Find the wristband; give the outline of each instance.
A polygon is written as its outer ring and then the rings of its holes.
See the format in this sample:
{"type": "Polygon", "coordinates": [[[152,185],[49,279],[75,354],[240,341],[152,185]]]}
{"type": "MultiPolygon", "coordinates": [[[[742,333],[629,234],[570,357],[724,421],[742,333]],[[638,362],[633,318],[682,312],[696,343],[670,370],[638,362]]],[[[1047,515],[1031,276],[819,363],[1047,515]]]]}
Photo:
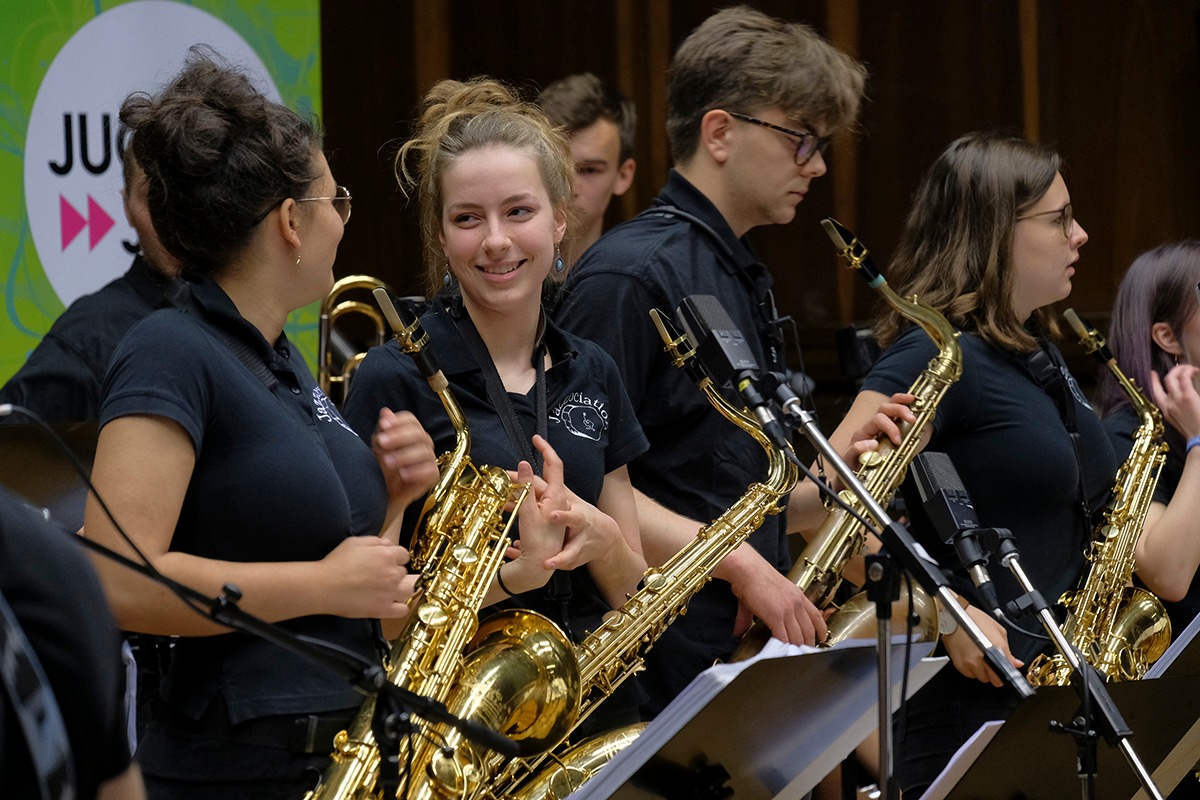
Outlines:
{"type": "Polygon", "coordinates": [[[496,575],[497,582],[502,591],[510,597],[514,597],[517,595],[507,588],[503,581],[501,573],[501,569],[498,569],[496,575]]]}
{"type": "Polygon", "coordinates": [[[1200,445],[1200,434],[1187,440],[1186,445],[1185,454],[1191,451],[1195,447],[1200,445]]]}

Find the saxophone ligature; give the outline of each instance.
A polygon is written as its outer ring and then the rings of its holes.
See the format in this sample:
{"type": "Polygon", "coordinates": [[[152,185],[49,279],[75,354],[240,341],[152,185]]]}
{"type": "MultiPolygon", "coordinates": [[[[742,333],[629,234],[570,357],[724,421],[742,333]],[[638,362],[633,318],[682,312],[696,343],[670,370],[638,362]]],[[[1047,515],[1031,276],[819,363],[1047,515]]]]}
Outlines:
{"type": "MultiPolygon", "coordinates": [[[[420,575],[404,629],[392,645],[385,674],[392,684],[442,703],[470,669],[462,654],[479,627],[477,612],[511,541],[509,531],[516,514],[530,487],[513,483],[503,468],[473,465],[469,457],[470,437],[465,418],[428,346],[428,340],[417,319],[403,323],[383,288],[374,291],[401,347],[413,358],[449,416],[456,433],[454,448],[439,458],[439,480],[424,503],[411,546],[410,568],[420,575]]],[[[330,764],[317,787],[306,795],[306,800],[363,800],[382,797],[381,754],[373,729],[374,701],[368,698],[348,729],[337,734],[330,764]]],[[[568,660],[566,667],[552,663],[549,668],[565,672],[563,704],[570,705],[572,663],[569,643],[547,619],[531,614],[506,617],[487,630],[490,635],[499,626],[504,634],[537,638],[549,659],[568,660]]],[[[455,741],[441,726],[430,726],[423,735],[401,743],[400,761],[426,770],[442,747],[452,747],[455,741]]]]}
{"type": "MultiPolygon", "coordinates": [[[[1080,589],[1064,594],[1059,602],[1068,610],[1063,632],[1070,644],[1108,681],[1138,680],[1165,651],[1171,639],[1171,622],[1160,601],[1148,591],[1130,585],[1135,566],[1134,555],[1165,458],[1161,412],[1121,370],[1100,332],[1084,324],[1072,309],[1065,310],[1064,316],[1083,344],[1115,377],[1140,419],[1129,456],[1118,471],[1110,498],[1088,553],[1089,569],[1080,589]]],[[[1062,654],[1041,654],[1031,664],[1026,677],[1034,686],[1067,685],[1072,669],[1062,654]]]]}
{"type": "MultiPolygon", "coordinates": [[[[922,432],[932,422],[937,406],[947,390],[962,374],[962,355],[957,333],[941,313],[915,296],[905,299],[895,292],[875,266],[868,250],[849,230],[830,217],[821,223],[840,254],[895,311],[922,328],[939,350],[908,391],[915,397],[910,407],[915,417],[914,423],[900,422],[901,444],[895,447],[887,438],[881,440],[877,449],[862,455],[856,477],[881,506],[887,506],[904,479],[908,468],[920,449],[922,432]]],[[[865,551],[867,534],[856,517],[839,506],[829,514],[788,573],[789,580],[801,588],[818,608],[831,607],[848,561],[865,551]]],[[[874,606],[861,593],[842,606],[827,622],[829,633],[825,643],[829,646],[845,639],[873,637],[875,629],[874,606]]],[[[913,586],[911,612],[920,618],[919,639],[932,640],[937,632],[937,608],[928,594],[913,586]]],[[[730,660],[741,660],[756,654],[771,636],[767,627],[756,621],[730,660]]],[[[867,511],[864,502],[847,489],[838,496],[861,516],[867,511]]],[[[908,603],[896,603],[896,615],[909,616],[908,603]]]]}
{"type": "MultiPolygon", "coordinates": [[[[584,719],[625,680],[642,669],[644,656],[670,623],[686,611],[687,601],[709,581],[713,569],[763,523],[765,517],[782,512],[781,504],[798,480],[799,472],[793,452],[774,445],[751,414],[728,403],[702,365],[688,336],[678,333],[663,313],[654,308],[651,315],[675,367],[685,369],[718,413],[751,436],[768,454],[768,470],[764,482],[751,484],[733,505],[698,532],[697,536],[661,566],[647,570],[639,590],[576,648],[583,688],[579,721],[584,719]]],[[[497,777],[489,797],[516,800],[560,800],[575,790],[637,736],[645,724],[635,724],[594,736],[571,746],[565,741],[544,757],[514,760],[497,777]]]]}

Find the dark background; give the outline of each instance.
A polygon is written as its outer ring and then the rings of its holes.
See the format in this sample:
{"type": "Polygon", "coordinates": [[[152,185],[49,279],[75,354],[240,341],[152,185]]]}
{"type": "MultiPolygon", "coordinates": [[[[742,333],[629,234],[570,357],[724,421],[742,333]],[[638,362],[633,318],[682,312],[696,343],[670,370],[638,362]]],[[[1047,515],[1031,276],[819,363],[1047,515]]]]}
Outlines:
{"type": "MultiPolygon", "coordinates": [[[[756,229],[749,236],[776,276],[779,309],[797,320],[806,371],[817,379],[819,404],[836,412],[856,387],[843,376],[834,345],[834,330],[870,320],[877,300],[861,280],[842,267],[817,221],[832,214],[861,236],[880,266],[887,265],[920,174],[952,139],[973,129],[1005,127],[1054,145],[1066,159],[1065,173],[1077,217],[1089,233],[1067,305],[1103,328],[1123,270],[1137,254],[1162,242],[1200,236],[1200,159],[1196,158],[1200,64],[1197,47],[1200,0],[904,0],[752,0],[746,4],[778,17],[805,22],[866,64],[871,75],[859,133],[836,141],[825,178],[816,181],[791,225],[756,229]]],[[[391,154],[406,134],[420,97],[436,80],[487,74],[532,92],[561,76],[587,70],[612,82],[634,100],[638,108],[637,175],[633,189],[609,208],[613,223],[647,206],[670,168],[665,135],[666,68],[675,46],[712,11],[731,4],[686,0],[325,0],[321,1],[325,138],[336,177],[355,194],[354,219],[340,248],[336,274],[366,273],[385,280],[400,293],[420,293],[421,249],[415,206],[407,206],[391,173],[391,154]]],[[[1092,374],[1092,367],[1070,342],[1066,348],[1078,374],[1092,374]]]]}

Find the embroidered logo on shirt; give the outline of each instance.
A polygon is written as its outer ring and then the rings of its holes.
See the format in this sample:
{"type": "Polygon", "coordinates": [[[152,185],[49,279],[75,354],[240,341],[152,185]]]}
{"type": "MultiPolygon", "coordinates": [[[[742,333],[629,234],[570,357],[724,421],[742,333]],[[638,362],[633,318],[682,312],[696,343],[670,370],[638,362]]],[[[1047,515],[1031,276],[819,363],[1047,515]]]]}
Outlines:
{"type": "Polygon", "coordinates": [[[549,415],[550,420],[559,422],[573,435],[595,441],[599,441],[603,432],[607,429],[607,411],[603,402],[591,398],[580,392],[575,392],[563,400],[549,415]]]}
{"type": "Polygon", "coordinates": [[[319,387],[314,387],[312,391],[312,396],[317,418],[326,422],[333,422],[339,425],[346,430],[357,435],[343,419],[337,410],[334,404],[324,393],[319,387]]]}
{"type": "Polygon", "coordinates": [[[1076,401],[1084,407],[1090,410],[1094,410],[1073,376],[1069,371],[1066,366],[1060,366],[1059,368],[1070,390],[1076,401]]]}

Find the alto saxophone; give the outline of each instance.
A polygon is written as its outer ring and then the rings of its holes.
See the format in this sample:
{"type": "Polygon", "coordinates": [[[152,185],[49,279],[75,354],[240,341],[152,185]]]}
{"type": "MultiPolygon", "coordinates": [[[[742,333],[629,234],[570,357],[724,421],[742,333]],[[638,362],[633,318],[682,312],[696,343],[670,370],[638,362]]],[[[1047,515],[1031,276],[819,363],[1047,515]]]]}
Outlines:
{"type": "MultiPolygon", "coordinates": [[[[1063,633],[1075,649],[1109,681],[1139,680],[1168,647],[1171,636],[1170,619],[1159,600],[1146,590],[1129,586],[1135,566],[1134,550],[1143,528],[1165,457],[1161,412],[1120,369],[1099,332],[1086,326],[1070,308],[1063,314],[1089,353],[1093,354],[1107,367],[1123,389],[1141,420],[1129,456],[1117,473],[1111,497],[1087,555],[1091,565],[1081,589],[1063,594],[1059,601],[1068,611],[1063,633]]],[[[1062,654],[1041,654],[1031,664],[1026,677],[1035,686],[1068,684],[1072,669],[1062,654]]]]}
{"type": "MultiPolygon", "coordinates": [[[[672,621],[685,612],[688,601],[708,582],[715,566],[761,526],[766,516],[781,513],[780,501],[786,498],[798,479],[799,470],[785,451],[773,446],[754,417],[730,404],[719,392],[696,358],[686,336],[678,334],[660,311],[650,312],[675,366],[686,369],[718,412],[754,438],[766,451],[769,463],[765,482],[751,484],[741,498],[717,518],[699,530],[696,537],[660,567],[648,569],[643,578],[642,587],[576,648],[583,689],[579,718],[580,723],[626,679],[642,669],[644,655],[672,621]]],[[[565,744],[539,759],[515,759],[496,777],[488,797],[545,800],[565,798],[639,734],[645,723],[626,726],[590,738],[568,749],[565,744]],[[553,762],[537,772],[543,762],[553,762]]]]}
{"type": "MultiPolygon", "coordinates": [[[[413,357],[444,406],[456,433],[455,447],[439,459],[440,478],[425,502],[411,548],[411,569],[419,574],[417,591],[410,601],[406,625],[392,647],[387,664],[387,679],[397,686],[443,702],[463,670],[462,650],[477,629],[477,611],[510,543],[509,530],[517,508],[526,496],[528,484],[513,484],[505,470],[494,467],[475,467],[469,458],[470,436],[465,417],[427,348],[427,338],[417,319],[404,326],[383,289],[375,292],[402,348],[413,357]]],[[[336,736],[332,760],[319,785],[305,796],[307,800],[360,800],[379,797],[380,751],[373,732],[374,698],[367,698],[349,728],[336,736]]],[[[411,752],[402,754],[400,762],[420,763],[428,746],[428,737],[421,737],[411,752]]]]}
{"type": "MultiPolygon", "coordinates": [[[[923,329],[939,350],[908,390],[915,398],[910,407],[915,417],[914,423],[900,422],[901,443],[897,446],[882,438],[877,449],[861,455],[856,476],[873,497],[886,507],[903,481],[908,468],[918,452],[922,432],[933,419],[936,407],[950,386],[962,375],[962,355],[957,333],[941,313],[918,298],[900,298],[875,267],[866,247],[847,229],[829,217],[821,223],[842,256],[893,309],[923,329]]],[[[830,607],[847,563],[866,548],[866,532],[856,517],[838,506],[827,517],[787,575],[818,608],[830,607]]],[[[872,635],[875,628],[874,606],[858,594],[827,620],[828,634],[825,644],[872,635]]],[[[930,596],[914,585],[911,609],[921,618],[921,639],[932,639],[937,633],[937,610],[930,596]]],[[[756,621],[730,660],[742,660],[756,654],[771,636],[768,627],[756,621]]],[[[861,499],[846,489],[838,496],[861,516],[867,511],[861,499]]],[[[896,608],[907,616],[909,608],[901,602],[896,608]]]]}

